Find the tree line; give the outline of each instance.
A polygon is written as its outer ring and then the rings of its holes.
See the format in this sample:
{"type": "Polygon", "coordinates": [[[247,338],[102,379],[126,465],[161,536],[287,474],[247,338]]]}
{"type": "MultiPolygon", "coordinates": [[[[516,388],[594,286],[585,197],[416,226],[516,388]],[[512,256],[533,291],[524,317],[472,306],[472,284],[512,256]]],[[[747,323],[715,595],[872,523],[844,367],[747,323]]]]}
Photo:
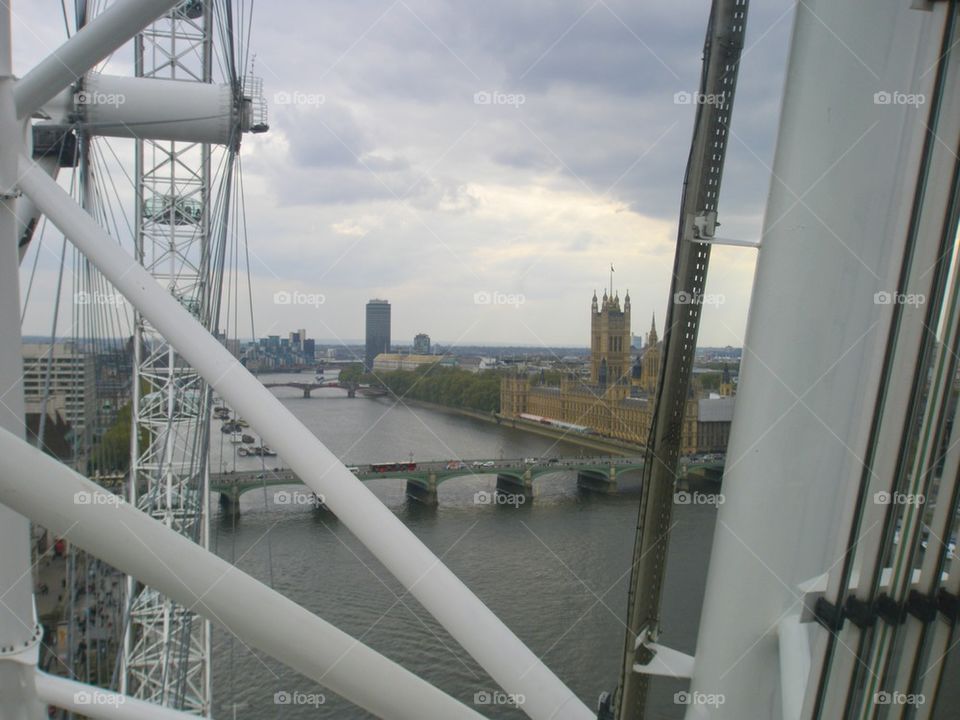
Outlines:
{"type": "Polygon", "coordinates": [[[360,382],[384,387],[397,397],[414,399],[451,407],[494,413],[500,410],[500,397],[501,373],[492,371],[473,373],[462,369],[435,364],[422,366],[412,371],[403,370],[363,375],[360,382]]]}

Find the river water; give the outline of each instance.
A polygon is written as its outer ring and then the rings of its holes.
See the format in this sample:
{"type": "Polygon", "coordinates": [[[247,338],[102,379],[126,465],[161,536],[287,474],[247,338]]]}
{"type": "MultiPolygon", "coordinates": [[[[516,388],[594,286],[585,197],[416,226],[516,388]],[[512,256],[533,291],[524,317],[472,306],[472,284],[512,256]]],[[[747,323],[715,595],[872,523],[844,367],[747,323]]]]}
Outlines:
{"type": "MultiPolygon", "coordinates": [[[[562,473],[537,479],[533,501],[518,506],[475,504],[475,493],[495,489],[492,475],[450,479],[439,486],[439,507],[430,508],[407,500],[401,480],[375,480],[367,485],[436,554],[591,708],[602,691],[616,687],[625,629],[623,624],[638,502],[635,478],[620,478],[629,489],[612,497],[579,490],[573,473],[562,473]]],[[[331,514],[300,505],[275,503],[277,487],[243,494],[240,518],[216,514],[211,521],[211,545],[220,556],[492,719],[527,717],[508,704],[482,704],[498,690],[494,682],[331,514]]],[[[591,454],[576,446],[436,410],[398,404],[387,399],[347,398],[343,390],[323,390],[304,400],[296,389],[277,389],[283,403],[349,466],[394,460],[462,460],[591,454]]],[[[253,652],[226,631],[214,628],[214,713],[217,718],[366,718],[372,716],[262,654],[253,652]]],[[[714,504],[676,505],[664,599],[664,643],[684,652],[693,653],[716,512],[714,504]]],[[[649,717],[654,720],[682,718],[684,709],[673,698],[687,683],[657,679],[653,684],[649,717]]],[[[225,435],[214,431],[211,465],[216,469],[275,467],[281,459],[237,458],[225,435]]],[[[953,717],[960,683],[945,688],[951,704],[938,707],[937,718],[953,717]]],[[[309,376],[289,376],[288,380],[309,381],[309,376]]],[[[265,381],[282,381],[275,374],[265,381]]]]}
{"type": "MultiPolygon", "coordinates": [[[[519,506],[474,504],[475,493],[495,488],[493,476],[471,476],[446,481],[438,487],[439,507],[429,508],[407,500],[401,480],[372,480],[369,487],[435,553],[591,708],[602,691],[615,688],[623,646],[625,608],[638,499],[635,491],[609,497],[578,490],[574,474],[563,473],[537,479],[533,501],[519,506]]],[[[483,704],[484,692],[493,695],[498,686],[331,514],[274,502],[277,487],[242,495],[240,517],[214,516],[210,541],[219,555],[490,718],[520,718],[526,715],[507,704],[483,704]]],[[[323,390],[304,400],[296,389],[278,389],[284,404],[348,465],[410,458],[421,460],[580,455],[580,447],[436,410],[399,405],[387,399],[347,398],[341,390],[323,390]]],[[[260,653],[254,653],[227,632],[214,629],[214,694],[217,718],[367,718],[368,714],[260,653]]],[[[678,506],[670,549],[672,573],[666,585],[665,641],[686,652],[693,651],[715,513],[713,505],[678,506]]],[[[682,717],[682,707],[674,704],[672,695],[683,686],[666,681],[655,686],[656,717],[682,717]]],[[[220,433],[213,434],[214,467],[235,467],[231,447],[220,433]]],[[[237,469],[257,467],[261,458],[237,460],[237,469]]]]}

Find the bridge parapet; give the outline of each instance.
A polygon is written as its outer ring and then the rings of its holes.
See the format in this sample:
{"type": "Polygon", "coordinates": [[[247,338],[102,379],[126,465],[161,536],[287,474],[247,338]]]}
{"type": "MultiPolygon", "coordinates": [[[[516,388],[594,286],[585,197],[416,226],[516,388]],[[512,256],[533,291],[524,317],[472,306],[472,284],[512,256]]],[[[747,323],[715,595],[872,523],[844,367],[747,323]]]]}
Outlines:
{"type": "MultiPolygon", "coordinates": [[[[428,504],[437,504],[437,488],[440,483],[461,476],[496,475],[497,487],[508,493],[522,493],[532,498],[534,494],[534,482],[542,476],[560,473],[576,473],[578,483],[581,487],[607,493],[618,492],[617,474],[639,470],[643,465],[642,458],[572,458],[546,459],[531,463],[523,459],[460,461],[433,461],[418,463],[415,469],[375,472],[369,464],[358,466],[354,473],[360,480],[366,482],[379,479],[400,479],[405,481],[408,496],[428,504]]],[[[296,474],[287,468],[211,473],[209,490],[222,494],[224,507],[238,505],[240,495],[251,490],[269,486],[302,484],[296,474]]],[[[722,463],[696,463],[682,466],[694,470],[709,468],[718,474],[722,471],[722,463]]]]}

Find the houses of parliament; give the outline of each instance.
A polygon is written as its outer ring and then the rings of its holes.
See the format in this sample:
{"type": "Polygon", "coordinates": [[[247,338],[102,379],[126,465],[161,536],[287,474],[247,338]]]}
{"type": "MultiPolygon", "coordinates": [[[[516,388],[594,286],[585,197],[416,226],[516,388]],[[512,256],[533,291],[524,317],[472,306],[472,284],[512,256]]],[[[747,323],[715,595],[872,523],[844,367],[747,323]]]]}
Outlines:
{"type": "MultiPolygon", "coordinates": [[[[591,350],[589,383],[574,374],[562,376],[559,386],[545,384],[523,375],[505,377],[501,385],[501,414],[506,417],[518,418],[525,413],[585,427],[601,435],[636,444],[646,444],[652,419],[655,392],[659,376],[662,348],[653,319],[642,353],[631,361],[631,303],[628,291],[621,306],[620,297],[611,290],[610,295],[605,290],[601,301],[594,292],[591,310],[591,350]]],[[[726,447],[725,429],[704,421],[702,403],[694,381],[686,404],[680,452],[689,453],[726,447]]],[[[721,394],[728,396],[733,392],[728,377],[724,377],[721,394]]]]}

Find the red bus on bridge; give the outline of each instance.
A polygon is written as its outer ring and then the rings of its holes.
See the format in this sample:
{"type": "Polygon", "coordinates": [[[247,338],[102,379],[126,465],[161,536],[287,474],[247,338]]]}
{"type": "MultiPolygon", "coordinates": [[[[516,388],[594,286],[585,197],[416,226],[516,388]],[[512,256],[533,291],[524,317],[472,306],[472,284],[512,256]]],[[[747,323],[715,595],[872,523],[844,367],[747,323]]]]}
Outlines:
{"type": "Polygon", "coordinates": [[[414,462],[387,462],[383,463],[373,463],[369,466],[372,472],[381,473],[399,471],[412,471],[417,469],[417,464],[414,462]]]}

